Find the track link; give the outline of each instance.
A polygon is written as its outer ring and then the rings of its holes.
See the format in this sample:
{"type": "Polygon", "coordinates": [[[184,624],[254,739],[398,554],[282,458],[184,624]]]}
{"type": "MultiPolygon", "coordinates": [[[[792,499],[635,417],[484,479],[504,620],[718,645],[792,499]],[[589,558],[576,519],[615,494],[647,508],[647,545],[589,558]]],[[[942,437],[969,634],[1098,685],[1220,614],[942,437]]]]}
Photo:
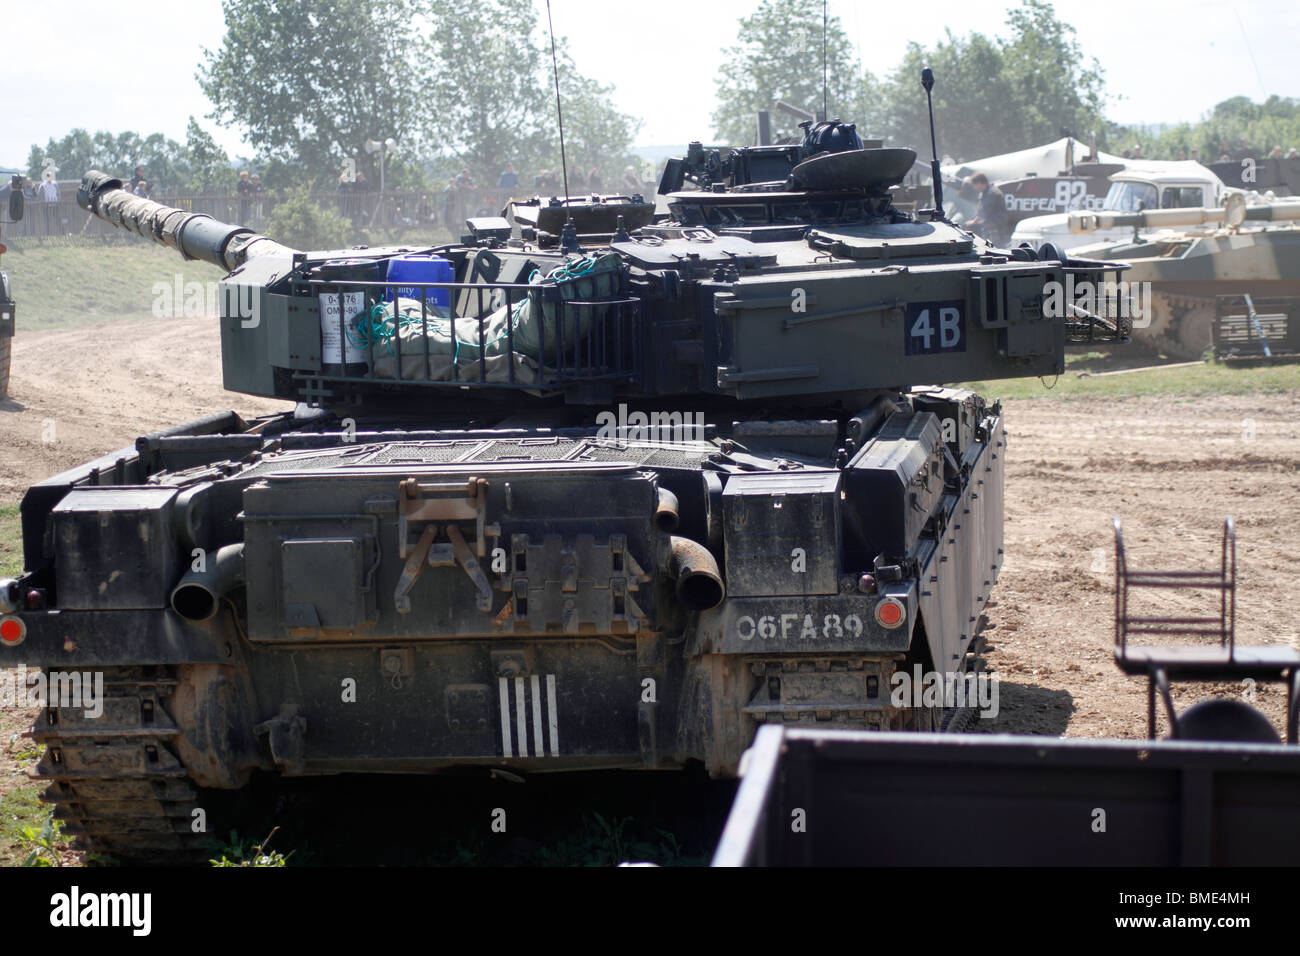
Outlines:
{"type": "MultiPolygon", "coordinates": [[[[935,730],[945,733],[968,733],[979,720],[979,708],[975,705],[960,707],[954,706],[944,710],[938,720],[935,730]]],[[[982,655],[986,646],[986,638],[981,621],[980,632],[969,647],[963,660],[958,674],[963,676],[969,673],[978,674],[983,670],[982,655]]]]}
{"type": "Polygon", "coordinates": [[[177,682],[173,670],[159,667],[104,669],[103,713],[95,719],[87,717],[82,707],[45,707],[29,734],[46,745],[45,754],[30,776],[50,783],[43,795],[80,849],[126,863],[173,864],[197,862],[205,857],[201,843],[207,836],[191,830],[197,795],[174,744],[180,733],[166,707],[177,682]]]}

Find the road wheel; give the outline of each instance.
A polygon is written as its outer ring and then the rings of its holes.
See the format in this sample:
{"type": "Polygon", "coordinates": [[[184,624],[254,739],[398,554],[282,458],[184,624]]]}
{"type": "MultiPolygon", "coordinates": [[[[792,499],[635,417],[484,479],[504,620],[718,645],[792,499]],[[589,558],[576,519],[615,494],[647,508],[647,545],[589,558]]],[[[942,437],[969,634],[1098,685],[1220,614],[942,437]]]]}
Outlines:
{"type": "Polygon", "coordinates": [[[1215,309],[1212,303],[1202,301],[1190,307],[1184,312],[1178,328],[1178,338],[1179,348],[1187,360],[1200,359],[1211,343],[1212,327],[1215,316],[1215,309]]]}
{"type": "Polygon", "coordinates": [[[1152,296],[1150,323],[1146,328],[1134,328],[1133,336],[1136,341],[1159,350],[1167,356],[1185,361],[1199,360],[1210,342],[1215,305],[1214,300],[1168,293],[1157,293],[1152,296]]]}

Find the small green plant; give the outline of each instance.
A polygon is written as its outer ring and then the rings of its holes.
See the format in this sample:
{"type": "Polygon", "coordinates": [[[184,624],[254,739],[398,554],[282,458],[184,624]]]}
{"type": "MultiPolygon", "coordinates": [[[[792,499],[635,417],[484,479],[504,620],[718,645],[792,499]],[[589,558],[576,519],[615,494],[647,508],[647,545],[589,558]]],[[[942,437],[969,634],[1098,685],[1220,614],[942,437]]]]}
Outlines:
{"type": "Polygon", "coordinates": [[[349,246],[354,227],[348,219],[321,205],[304,190],[296,190],[288,193],[272,210],[267,227],[267,234],[286,246],[303,250],[326,249],[340,249],[349,246]]]}
{"type": "Polygon", "coordinates": [[[275,827],[261,842],[253,844],[242,842],[235,831],[231,831],[229,842],[219,847],[220,859],[213,858],[209,861],[213,867],[284,867],[292,853],[285,855],[277,851],[268,851],[267,847],[279,828],[275,827]]]}
{"type": "Polygon", "coordinates": [[[52,812],[41,827],[28,826],[21,828],[21,838],[23,845],[31,850],[22,865],[26,867],[40,867],[61,866],[60,849],[63,842],[61,822],[55,820],[52,812]]]}
{"type": "Polygon", "coordinates": [[[631,819],[626,817],[618,818],[608,821],[598,812],[592,810],[592,815],[598,824],[604,837],[604,845],[602,849],[608,855],[610,862],[617,863],[625,859],[628,847],[628,841],[626,831],[631,819]]]}

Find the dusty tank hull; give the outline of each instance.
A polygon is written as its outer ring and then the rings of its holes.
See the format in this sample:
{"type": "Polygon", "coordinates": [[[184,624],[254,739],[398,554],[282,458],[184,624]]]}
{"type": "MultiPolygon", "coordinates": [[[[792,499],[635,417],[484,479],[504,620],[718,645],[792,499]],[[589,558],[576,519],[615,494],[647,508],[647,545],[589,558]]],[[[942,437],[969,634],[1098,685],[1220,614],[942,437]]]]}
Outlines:
{"type": "MultiPolygon", "coordinates": [[[[33,487],[22,500],[25,575],[0,585],[0,664],[104,676],[102,708],[60,698],[44,708],[34,734],[48,746],[38,771],[69,828],[98,850],[129,859],[177,859],[223,828],[210,793],[242,789],[254,773],[429,772],[464,766],[533,772],[702,765],[730,777],[760,723],[925,730],[960,727],[960,708],[894,698],[896,671],[962,672],[979,652],[978,620],[1002,565],[1004,435],[1000,408],[941,382],[1056,373],[1079,322],[1047,314],[1045,288],[1067,277],[1100,282],[1114,267],[1000,253],[942,220],[913,220],[891,209],[887,191],[853,186],[798,192],[674,194],[674,221],[627,234],[623,223],[584,259],[565,249],[486,236],[475,245],[304,254],[238,228],[127,196],[116,179],[88,174],[82,205],[187,254],[227,268],[221,325],[225,384],[233,390],[300,401],[299,412],[248,421],[226,412],[155,435],[33,487]],[[379,268],[409,252],[434,252],[454,270],[453,282],[395,281],[379,268]],[[448,310],[436,313],[429,297],[410,288],[447,291],[448,310]]],[[[893,176],[896,154],[857,157],[855,175],[893,176]]],[[[772,148],[751,158],[767,170],[785,154],[772,148]]]]}
{"type": "Polygon", "coordinates": [[[956,713],[893,707],[888,688],[895,669],[964,665],[984,603],[1000,569],[1004,440],[999,413],[968,393],[932,390],[903,399],[845,468],[835,466],[834,423],[775,422],[760,435],[730,423],[699,441],[610,441],[588,433],[426,430],[393,439],[392,423],[362,421],[355,434],[283,431],[230,416],[215,429],[207,419],[116,453],[109,467],[89,465],[33,487],[22,504],[30,540],[53,542],[59,557],[56,611],[26,615],[27,636],[5,661],[104,674],[103,719],[86,719],[84,706],[47,707],[34,732],[48,746],[39,770],[69,827],[97,850],[128,859],[174,859],[204,839],[191,830],[207,790],[238,789],[256,769],[291,775],[355,772],[423,772],[472,765],[536,772],[604,768],[671,768],[699,759],[716,775],[730,775],[761,722],[884,729],[938,729],[956,713]],[[882,542],[895,535],[903,569],[873,566],[883,580],[866,591],[840,560],[854,526],[882,542]],[[947,528],[862,528],[876,506],[904,511],[910,494],[947,528]],[[481,514],[484,538],[448,533],[444,519],[481,514]],[[236,519],[245,534],[237,555],[213,546],[236,519]],[[882,627],[876,611],[886,601],[902,609],[907,627],[882,627]],[[940,478],[946,451],[966,467],[967,479],[940,478]],[[207,552],[207,572],[195,575],[177,556],[207,552]],[[223,463],[241,446],[260,448],[235,470],[223,463]],[[943,421],[962,422],[962,434],[945,444],[943,421]],[[728,558],[722,572],[708,547],[728,558]]]}

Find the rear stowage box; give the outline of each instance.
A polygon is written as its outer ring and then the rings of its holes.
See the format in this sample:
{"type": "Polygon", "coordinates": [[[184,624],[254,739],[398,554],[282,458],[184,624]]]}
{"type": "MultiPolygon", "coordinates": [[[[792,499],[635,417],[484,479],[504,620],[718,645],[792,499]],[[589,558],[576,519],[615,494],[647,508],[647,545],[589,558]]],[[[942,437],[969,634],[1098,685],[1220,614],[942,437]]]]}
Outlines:
{"type": "Polygon", "coordinates": [[[724,527],[727,593],[736,597],[778,594],[834,594],[838,592],[840,540],[840,472],[778,473],[735,475],[728,480],[724,493],[724,527]]]}
{"type": "Polygon", "coordinates": [[[911,395],[914,408],[919,412],[929,412],[937,416],[940,422],[941,436],[957,462],[961,462],[967,452],[974,443],[984,415],[984,403],[982,398],[970,390],[936,387],[914,389],[911,395]]]}
{"type": "Polygon", "coordinates": [[[178,558],[178,546],[173,527],[173,504],[176,488],[105,486],[80,488],[70,491],[50,513],[55,535],[55,566],[58,606],[71,610],[147,609],[167,607],[169,594],[183,571],[178,558]]]}
{"type": "Polygon", "coordinates": [[[909,554],[922,530],[939,505],[944,493],[941,430],[938,418],[930,413],[896,413],[890,417],[873,440],[859,451],[844,470],[846,559],[853,559],[855,566],[869,566],[876,556],[901,557],[909,554]]]}

